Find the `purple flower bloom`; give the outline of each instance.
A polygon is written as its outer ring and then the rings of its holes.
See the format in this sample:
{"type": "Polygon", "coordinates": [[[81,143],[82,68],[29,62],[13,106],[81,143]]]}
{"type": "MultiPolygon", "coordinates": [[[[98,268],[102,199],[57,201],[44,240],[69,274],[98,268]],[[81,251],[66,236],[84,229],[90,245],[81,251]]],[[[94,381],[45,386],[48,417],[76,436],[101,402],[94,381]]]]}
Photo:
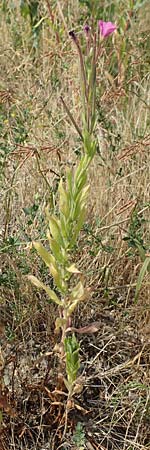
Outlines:
{"type": "Polygon", "coordinates": [[[100,30],[100,32],[101,36],[105,38],[106,37],[113,33],[117,28],[116,25],[111,22],[105,22],[101,20],[100,19],[98,23],[100,30]]]}

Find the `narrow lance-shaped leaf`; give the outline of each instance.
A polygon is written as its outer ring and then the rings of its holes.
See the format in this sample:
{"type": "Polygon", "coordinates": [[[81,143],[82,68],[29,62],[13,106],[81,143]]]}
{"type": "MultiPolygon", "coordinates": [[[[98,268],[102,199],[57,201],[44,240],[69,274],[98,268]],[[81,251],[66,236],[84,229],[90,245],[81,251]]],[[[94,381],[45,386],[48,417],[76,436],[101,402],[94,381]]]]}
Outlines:
{"type": "Polygon", "coordinates": [[[83,225],[85,217],[85,208],[82,207],[81,212],[80,210],[80,215],[77,220],[77,222],[73,229],[73,232],[72,237],[70,243],[70,248],[75,245],[76,242],[80,231],[83,225]]]}
{"type": "Polygon", "coordinates": [[[90,133],[86,130],[84,133],[84,144],[85,152],[86,152],[89,157],[91,153],[91,138],[90,133]]]}
{"type": "Polygon", "coordinates": [[[73,274],[77,274],[81,273],[77,268],[74,263],[73,265],[72,263],[72,265],[66,268],[67,271],[73,274]]]}
{"type": "Polygon", "coordinates": [[[69,216],[70,206],[70,196],[69,192],[66,192],[65,188],[64,190],[62,179],[61,179],[58,190],[59,192],[60,197],[59,200],[59,208],[61,212],[66,216],[64,217],[68,217],[69,216]]]}
{"type": "Polygon", "coordinates": [[[36,277],[32,275],[28,275],[28,278],[37,288],[42,289],[46,292],[51,300],[57,304],[61,306],[61,299],[60,301],[56,294],[56,293],[47,286],[36,277]]]}
{"type": "Polygon", "coordinates": [[[69,230],[68,225],[68,221],[63,214],[60,214],[60,224],[61,232],[63,237],[64,243],[64,248],[66,249],[68,245],[69,238],[69,234],[68,232],[69,230]]]}
{"type": "Polygon", "coordinates": [[[67,256],[64,248],[60,247],[57,241],[51,237],[49,232],[48,231],[47,235],[49,242],[51,250],[55,258],[58,262],[60,264],[62,264],[67,261],[67,256]]]}
{"type": "Polygon", "coordinates": [[[56,220],[56,217],[52,216],[49,221],[50,231],[53,238],[58,242],[60,246],[64,246],[64,244],[60,228],[60,224],[57,218],[56,220]]]}
{"type": "Polygon", "coordinates": [[[86,204],[89,188],[89,185],[87,186],[85,186],[79,194],[76,200],[75,208],[74,211],[73,216],[73,220],[76,220],[79,216],[82,210],[86,204]]]}
{"type": "Polygon", "coordinates": [[[81,190],[85,185],[87,180],[87,176],[86,171],[83,171],[80,178],[79,178],[78,182],[76,186],[76,190],[74,196],[74,200],[76,200],[76,198],[80,192],[81,190]]]}
{"type": "Polygon", "coordinates": [[[42,259],[49,268],[51,264],[55,264],[55,260],[53,256],[47,251],[41,243],[37,242],[33,242],[34,247],[37,251],[39,255],[40,255],[42,259]]]}
{"type": "Polygon", "coordinates": [[[66,285],[61,273],[61,267],[60,270],[57,270],[55,266],[52,263],[50,266],[50,272],[54,279],[54,281],[57,287],[60,291],[60,292],[64,293],[66,289],[66,285]]]}
{"type": "Polygon", "coordinates": [[[76,170],[75,176],[74,179],[75,186],[77,185],[80,180],[84,172],[86,171],[91,160],[91,159],[87,154],[85,155],[81,158],[81,159],[79,164],[76,170]]]}
{"type": "Polygon", "coordinates": [[[66,171],[67,187],[70,194],[70,196],[72,196],[73,188],[73,176],[71,171],[68,167],[66,170],[66,171]]]}
{"type": "Polygon", "coordinates": [[[56,285],[61,292],[64,292],[65,288],[65,284],[64,284],[61,276],[60,269],[54,256],[47,252],[47,251],[43,246],[42,244],[35,242],[34,241],[34,246],[41,257],[45,263],[49,268],[50,272],[54,279],[56,285]]]}

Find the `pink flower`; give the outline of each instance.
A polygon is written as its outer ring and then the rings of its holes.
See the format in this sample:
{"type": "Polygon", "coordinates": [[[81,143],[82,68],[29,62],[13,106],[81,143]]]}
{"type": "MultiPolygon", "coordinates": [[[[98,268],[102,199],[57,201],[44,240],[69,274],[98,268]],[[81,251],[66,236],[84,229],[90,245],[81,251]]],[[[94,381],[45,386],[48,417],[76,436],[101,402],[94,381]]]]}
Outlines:
{"type": "Polygon", "coordinates": [[[100,32],[101,36],[105,38],[106,37],[113,33],[117,28],[116,25],[111,22],[105,22],[101,20],[100,19],[98,23],[100,30],[100,32]]]}

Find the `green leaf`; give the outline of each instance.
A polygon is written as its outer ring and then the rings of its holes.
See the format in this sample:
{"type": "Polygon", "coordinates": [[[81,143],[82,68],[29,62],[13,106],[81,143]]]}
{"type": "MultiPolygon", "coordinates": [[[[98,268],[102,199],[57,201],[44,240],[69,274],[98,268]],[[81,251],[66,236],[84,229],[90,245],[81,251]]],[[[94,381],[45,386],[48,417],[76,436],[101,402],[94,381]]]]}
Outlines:
{"type": "Polygon", "coordinates": [[[87,187],[86,185],[78,195],[76,199],[76,204],[75,209],[73,215],[73,220],[77,219],[79,216],[82,210],[83,209],[85,208],[87,200],[88,193],[89,189],[89,185],[87,185],[87,187]]]}
{"type": "Polygon", "coordinates": [[[141,288],[144,277],[148,269],[149,272],[150,270],[150,256],[146,257],[141,269],[139,275],[136,287],[135,297],[134,301],[137,302],[139,294],[139,292],[141,288]]]}
{"type": "Polygon", "coordinates": [[[73,301],[70,305],[67,310],[67,314],[69,318],[75,310],[80,301],[81,300],[77,299],[73,301]]]}
{"type": "Polygon", "coordinates": [[[84,133],[83,137],[84,139],[84,145],[85,151],[90,157],[91,151],[91,137],[90,133],[86,130],[84,133]]]}
{"type": "Polygon", "coordinates": [[[37,242],[33,242],[34,247],[37,251],[39,255],[40,255],[42,259],[49,268],[51,264],[55,264],[55,260],[53,256],[49,253],[48,252],[41,243],[37,242]]]}
{"type": "Polygon", "coordinates": [[[83,297],[84,295],[84,287],[81,281],[80,280],[78,284],[77,282],[77,285],[73,288],[71,293],[71,297],[74,301],[74,299],[79,299],[83,297]]]}
{"type": "MultiPolygon", "coordinates": [[[[84,450],[86,447],[86,443],[85,432],[83,426],[83,424],[79,422],[78,422],[76,426],[75,430],[73,434],[73,442],[78,450],[84,450]]],[[[92,447],[91,448],[92,450],[92,447]]]]}
{"type": "Polygon", "coordinates": [[[66,170],[66,174],[67,184],[68,190],[70,194],[71,198],[72,197],[73,187],[73,178],[71,169],[67,168],[66,170]]]}
{"type": "Polygon", "coordinates": [[[85,217],[85,208],[83,209],[82,207],[82,211],[81,209],[80,214],[77,220],[77,222],[75,226],[74,226],[72,238],[70,243],[70,247],[74,245],[77,239],[79,233],[83,225],[85,217]]]}
{"type": "Polygon", "coordinates": [[[62,264],[67,261],[67,256],[65,251],[64,248],[60,247],[58,243],[55,239],[51,238],[49,231],[47,234],[51,250],[56,260],[57,260],[59,264],[62,264]]]}
{"type": "Polygon", "coordinates": [[[60,273],[52,263],[50,266],[50,272],[54,279],[56,285],[60,290],[61,291],[63,290],[62,285],[62,278],[60,273]]]}
{"type": "Polygon", "coordinates": [[[79,303],[85,300],[89,297],[89,289],[84,288],[84,287],[81,281],[72,289],[72,290],[69,303],[67,312],[68,316],[69,317],[75,309],[79,303]]]}
{"type": "Polygon", "coordinates": [[[74,274],[77,274],[82,273],[76,268],[75,264],[70,265],[72,266],[66,268],[67,271],[74,274]]]}
{"type": "Polygon", "coordinates": [[[74,334],[71,336],[69,336],[65,338],[64,343],[66,355],[66,370],[70,389],[71,388],[76,380],[77,376],[77,373],[80,366],[79,357],[79,345],[74,334]]]}
{"type": "Polygon", "coordinates": [[[81,204],[82,199],[88,196],[87,195],[89,189],[89,185],[88,185],[81,188],[83,189],[78,192],[74,201],[75,202],[75,206],[79,204],[80,202],[81,204]]]}
{"type": "Polygon", "coordinates": [[[50,231],[53,238],[58,242],[60,246],[64,247],[64,243],[61,232],[60,227],[60,223],[58,219],[57,219],[53,216],[52,216],[49,221],[50,231]]]}
{"type": "Polygon", "coordinates": [[[56,318],[55,325],[55,329],[56,333],[60,328],[63,328],[66,323],[66,319],[61,318],[57,317],[59,318],[56,318]]]}
{"type": "Polygon", "coordinates": [[[91,160],[91,159],[87,154],[82,157],[78,166],[75,173],[74,182],[75,186],[79,184],[81,180],[83,175],[86,171],[88,167],[91,160]]]}
{"type": "Polygon", "coordinates": [[[64,243],[64,247],[67,248],[69,238],[68,235],[68,224],[66,219],[64,215],[62,214],[60,214],[60,224],[61,232],[63,237],[64,243]]]}
{"type": "Polygon", "coordinates": [[[72,216],[72,220],[73,222],[77,220],[78,218],[79,216],[80,218],[80,214],[82,210],[83,209],[80,201],[76,202],[74,210],[72,216]]]}
{"type": "Polygon", "coordinates": [[[32,275],[28,275],[28,277],[27,277],[31,283],[35,285],[37,288],[45,290],[45,291],[48,295],[51,300],[57,304],[61,306],[62,305],[61,300],[57,297],[56,293],[47,286],[36,277],[32,275]]]}
{"type": "Polygon", "coordinates": [[[69,393],[70,388],[70,384],[69,383],[66,379],[66,378],[63,377],[63,380],[66,387],[69,393]]]}
{"type": "Polygon", "coordinates": [[[61,274],[56,260],[54,256],[47,252],[47,251],[43,246],[42,244],[35,242],[33,244],[35,248],[45,263],[49,268],[49,270],[54,279],[56,285],[62,293],[63,292],[65,291],[65,283],[63,283],[61,274]]]}
{"type": "Polygon", "coordinates": [[[87,175],[86,171],[83,171],[81,175],[81,177],[79,177],[78,182],[76,186],[76,194],[74,196],[74,200],[75,200],[78,194],[84,186],[87,180],[87,175]]]}
{"type": "Polygon", "coordinates": [[[66,216],[64,217],[68,217],[69,216],[70,208],[70,197],[69,193],[66,192],[63,186],[63,183],[61,178],[61,181],[60,181],[58,190],[60,195],[59,202],[59,208],[61,212],[66,216]]]}

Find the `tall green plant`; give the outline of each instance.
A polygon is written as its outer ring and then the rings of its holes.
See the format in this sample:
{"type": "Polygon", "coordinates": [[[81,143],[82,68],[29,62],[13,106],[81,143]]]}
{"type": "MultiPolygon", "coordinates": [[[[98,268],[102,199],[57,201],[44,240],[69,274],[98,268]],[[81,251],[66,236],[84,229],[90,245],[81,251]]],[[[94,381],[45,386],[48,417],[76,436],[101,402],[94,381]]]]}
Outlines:
{"type": "MultiPolygon", "coordinates": [[[[99,33],[92,34],[88,24],[85,28],[85,32],[87,43],[86,55],[84,55],[77,37],[73,30],[70,32],[70,36],[76,48],[79,57],[80,77],[80,82],[82,105],[82,131],[79,127],[74,118],[69,111],[64,99],[62,99],[63,104],[81,139],[82,143],[82,155],[79,162],[74,171],[67,168],[65,182],[61,179],[58,190],[59,192],[58,211],[58,215],[50,215],[47,211],[48,224],[47,236],[50,248],[50,252],[45,249],[41,243],[35,241],[33,244],[38,253],[49,269],[57,289],[57,293],[42,282],[32,275],[29,276],[30,281],[37,287],[44,290],[52,301],[58,305],[59,315],[56,320],[56,330],[61,330],[61,342],[59,348],[60,362],[66,361],[66,371],[67,377],[66,384],[69,395],[73,395],[73,390],[75,383],[79,366],[79,347],[74,335],[68,337],[68,333],[71,329],[71,316],[78,304],[86,299],[89,294],[89,290],[84,284],[83,276],[74,263],[73,258],[73,251],[85,219],[89,186],[87,182],[88,169],[95,154],[97,146],[97,141],[95,136],[96,118],[96,64],[99,53],[99,33]],[[72,276],[74,279],[72,283],[72,276]]],[[[105,36],[111,34],[110,23],[104,23],[105,31],[105,36]]]]}

